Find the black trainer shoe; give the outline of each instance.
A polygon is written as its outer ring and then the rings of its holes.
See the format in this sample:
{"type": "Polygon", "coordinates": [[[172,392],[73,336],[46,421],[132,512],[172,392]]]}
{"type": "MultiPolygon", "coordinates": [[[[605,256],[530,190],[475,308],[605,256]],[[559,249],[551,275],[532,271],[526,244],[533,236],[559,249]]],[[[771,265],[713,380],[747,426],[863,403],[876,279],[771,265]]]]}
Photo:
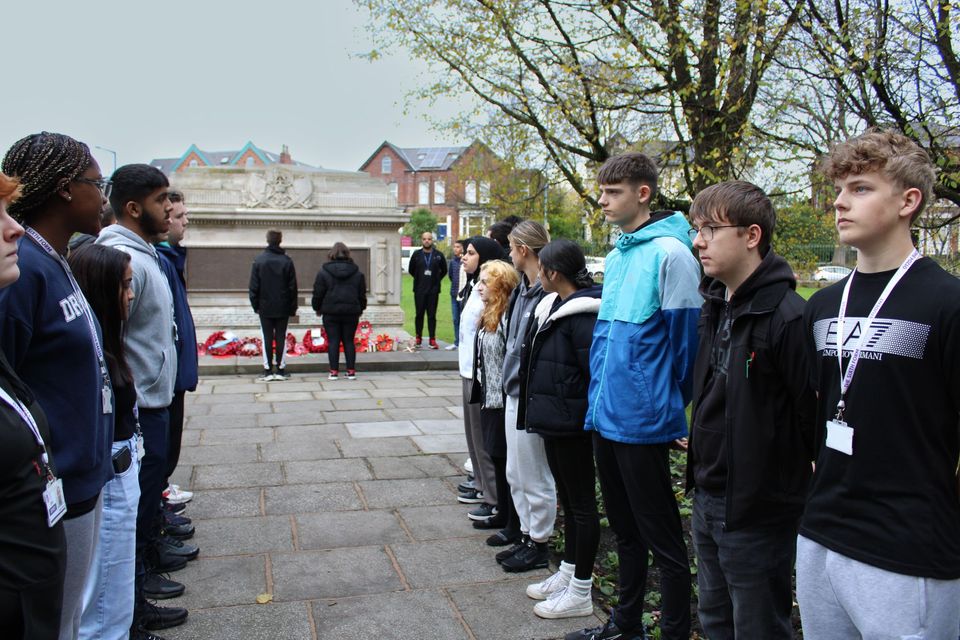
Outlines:
{"type": "Polygon", "coordinates": [[[642,630],[629,632],[623,631],[611,620],[602,626],[594,628],[583,629],[579,631],[569,633],[564,636],[564,640],[646,640],[646,635],[642,630]]]}
{"type": "Polygon", "coordinates": [[[494,516],[497,514],[497,508],[493,505],[482,503],[479,507],[467,513],[468,518],[475,521],[482,521],[494,516]]]}
{"type": "Polygon", "coordinates": [[[547,568],[549,559],[549,547],[547,542],[537,543],[532,540],[528,540],[525,546],[510,557],[501,562],[503,569],[508,572],[523,572],[541,568],[547,568]]]}
{"type": "Polygon", "coordinates": [[[129,636],[130,640],[165,640],[165,639],[148,631],[139,625],[134,628],[132,628],[129,636]]]}
{"type": "Polygon", "coordinates": [[[149,599],[155,600],[159,600],[175,598],[181,596],[185,591],[185,586],[181,583],[172,580],[162,575],[153,573],[147,573],[144,583],[143,590],[144,596],[149,599]]]}
{"type": "Polygon", "coordinates": [[[473,489],[466,492],[460,493],[457,498],[458,502],[465,504],[477,504],[483,502],[483,492],[473,489]]]}
{"type": "Polygon", "coordinates": [[[148,630],[156,630],[170,628],[184,624],[188,616],[188,612],[185,608],[173,607],[163,607],[147,602],[143,608],[141,625],[148,630]]]}
{"type": "Polygon", "coordinates": [[[180,514],[175,513],[167,509],[163,509],[163,523],[165,527],[171,527],[175,526],[188,525],[192,524],[192,520],[188,517],[180,514]]]}
{"type": "Polygon", "coordinates": [[[165,533],[172,538],[182,541],[187,540],[193,537],[195,532],[195,527],[191,524],[183,524],[181,525],[166,525],[164,528],[165,533]]]}
{"type": "Polygon", "coordinates": [[[181,514],[185,511],[187,506],[186,503],[174,504],[170,503],[164,499],[162,502],[164,511],[174,514],[181,514]]]}
{"type": "Polygon", "coordinates": [[[511,557],[526,546],[526,544],[529,539],[527,535],[521,535],[520,539],[507,549],[497,553],[495,557],[496,561],[502,564],[502,562],[511,557]]]}
{"type": "Polygon", "coordinates": [[[516,542],[521,539],[521,534],[518,532],[511,532],[504,529],[492,535],[486,539],[486,544],[489,546],[499,547],[508,545],[516,542]]]}
{"type": "Polygon", "coordinates": [[[458,485],[457,489],[459,493],[465,493],[476,489],[473,475],[468,475],[467,480],[463,482],[458,485]]]}
{"type": "Polygon", "coordinates": [[[199,549],[197,546],[183,542],[162,533],[156,544],[158,552],[161,556],[165,555],[169,556],[180,557],[186,560],[193,560],[199,555],[199,549]]]}
{"type": "Polygon", "coordinates": [[[506,525],[506,517],[501,517],[498,513],[498,515],[488,517],[481,520],[474,520],[472,524],[474,528],[479,530],[498,529],[506,525]]]}

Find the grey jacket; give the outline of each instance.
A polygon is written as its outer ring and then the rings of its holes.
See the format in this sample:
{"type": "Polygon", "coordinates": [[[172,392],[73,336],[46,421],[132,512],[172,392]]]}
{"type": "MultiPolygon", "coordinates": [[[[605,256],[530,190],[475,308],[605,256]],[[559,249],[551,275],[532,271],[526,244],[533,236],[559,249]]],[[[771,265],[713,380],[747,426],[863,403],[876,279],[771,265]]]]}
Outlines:
{"type": "Polygon", "coordinates": [[[131,256],[134,297],[130,305],[125,337],[126,357],[136,383],[138,407],[152,409],[168,407],[172,401],[177,369],[176,331],[172,293],[168,281],[161,268],[156,250],[133,232],[117,223],[102,230],[96,242],[122,251],[131,256]]]}
{"type": "Polygon", "coordinates": [[[521,282],[512,295],[509,309],[509,322],[506,340],[506,350],[504,358],[503,379],[503,388],[506,395],[513,397],[519,397],[520,391],[520,359],[524,341],[527,337],[529,327],[534,318],[534,311],[545,294],[538,279],[531,287],[527,285],[526,277],[522,275],[521,282]]]}

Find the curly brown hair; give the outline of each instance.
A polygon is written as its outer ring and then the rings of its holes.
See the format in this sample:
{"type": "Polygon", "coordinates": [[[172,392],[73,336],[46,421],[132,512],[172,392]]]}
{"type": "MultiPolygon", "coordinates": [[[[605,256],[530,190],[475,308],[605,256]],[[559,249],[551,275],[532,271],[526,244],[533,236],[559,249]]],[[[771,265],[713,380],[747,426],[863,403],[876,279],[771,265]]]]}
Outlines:
{"type": "Polygon", "coordinates": [[[510,294],[519,283],[520,279],[519,272],[510,264],[502,260],[493,260],[483,264],[480,269],[480,277],[486,274],[486,287],[492,294],[488,298],[481,316],[481,325],[484,330],[490,333],[496,332],[499,323],[509,304],[510,294]]]}
{"type": "Polygon", "coordinates": [[[914,188],[919,189],[922,195],[921,202],[911,220],[915,220],[933,198],[933,192],[936,181],[936,170],[927,152],[905,135],[893,130],[871,129],[864,133],[836,145],[823,162],[822,171],[830,179],[836,181],[847,177],[875,171],[879,172],[904,190],[914,188]]]}

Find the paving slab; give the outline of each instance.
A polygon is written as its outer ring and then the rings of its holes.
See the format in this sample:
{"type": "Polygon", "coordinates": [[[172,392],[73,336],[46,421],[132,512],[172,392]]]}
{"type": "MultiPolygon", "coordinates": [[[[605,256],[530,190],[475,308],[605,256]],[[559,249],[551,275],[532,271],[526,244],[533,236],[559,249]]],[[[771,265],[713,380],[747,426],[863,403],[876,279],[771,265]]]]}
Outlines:
{"type": "Polygon", "coordinates": [[[331,401],[333,403],[334,409],[339,411],[377,409],[388,409],[394,406],[389,398],[376,398],[368,397],[366,398],[336,399],[331,401]]]}
{"type": "MultiPolygon", "coordinates": [[[[418,543],[397,544],[391,545],[401,571],[412,588],[430,588],[442,586],[506,580],[517,577],[504,571],[493,557],[494,553],[480,537],[474,538],[435,540],[428,544],[418,543]]],[[[532,582],[539,581],[550,574],[545,570],[528,572],[523,575],[532,582]]]]}
{"type": "Polygon", "coordinates": [[[367,461],[377,480],[412,478],[443,477],[457,475],[458,471],[445,456],[437,455],[409,455],[400,457],[368,457],[367,461]]]}
{"type": "Polygon", "coordinates": [[[201,438],[201,443],[205,445],[251,443],[256,444],[274,441],[274,433],[272,429],[265,427],[244,427],[235,429],[225,428],[210,428],[204,429],[201,438]]]}
{"type": "Polygon", "coordinates": [[[306,484],[351,480],[364,480],[372,478],[372,473],[364,462],[360,459],[333,459],[331,460],[301,461],[292,461],[284,462],[285,479],[288,484],[306,484]]]}
{"type": "Polygon", "coordinates": [[[278,485],[284,482],[280,462],[264,462],[260,463],[226,464],[222,465],[206,465],[198,466],[195,471],[195,479],[192,486],[197,489],[256,487],[278,485]]]}
{"type": "Polygon", "coordinates": [[[383,547],[356,547],[354,548],[272,554],[272,569],[274,580],[274,597],[277,602],[390,592],[404,589],[389,557],[383,547]]]}
{"type": "Polygon", "coordinates": [[[276,413],[258,415],[256,421],[258,426],[265,427],[271,427],[295,425],[308,425],[312,426],[324,424],[326,421],[326,414],[322,412],[311,411],[291,412],[284,410],[282,412],[276,413]]]}
{"type": "Polygon", "coordinates": [[[272,391],[264,393],[259,393],[254,396],[257,402],[279,402],[302,401],[308,401],[314,399],[311,391],[289,391],[285,389],[284,391],[272,391]]]}
{"type": "Polygon", "coordinates": [[[358,483],[370,508],[384,508],[400,506],[418,506],[440,504],[448,504],[457,498],[451,491],[448,484],[437,478],[416,479],[381,480],[367,481],[358,483]]]}
{"type": "Polygon", "coordinates": [[[298,547],[302,549],[328,549],[346,547],[371,546],[381,546],[392,543],[411,542],[410,538],[403,529],[394,513],[384,510],[304,514],[296,516],[298,547]]]}
{"type": "Polygon", "coordinates": [[[442,419],[413,419],[414,424],[424,435],[434,435],[443,434],[464,435],[464,425],[462,420],[444,416],[442,419]]]}
{"type": "MultiPolygon", "coordinates": [[[[399,508],[398,513],[406,527],[417,541],[424,541],[448,539],[455,537],[479,537],[484,540],[497,530],[479,530],[474,528],[471,521],[466,514],[473,505],[465,505],[453,502],[455,504],[399,508]]],[[[490,558],[502,548],[488,547],[490,558]]]]}
{"type": "MultiPolygon", "coordinates": [[[[320,438],[345,438],[349,435],[343,424],[336,423],[330,424],[311,424],[298,424],[278,426],[273,429],[275,436],[276,442],[299,442],[312,440],[320,438]]],[[[278,417],[275,413],[273,417],[278,417]]]]}
{"type": "MultiPolygon", "coordinates": [[[[431,407],[421,406],[416,407],[394,408],[386,409],[386,413],[390,419],[399,419],[415,421],[421,419],[444,420],[452,417],[444,406],[439,406],[431,407]]],[[[438,405],[448,404],[446,400],[441,398],[434,398],[438,405]]]]}
{"type": "Polygon", "coordinates": [[[408,437],[393,437],[371,438],[364,437],[359,439],[345,438],[338,439],[337,443],[344,458],[363,457],[401,456],[418,454],[421,452],[408,437]]]}
{"type": "Polygon", "coordinates": [[[448,595],[440,590],[425,590],[381,594],[314,603],[314,617],[318,638],[336,638],[342,640],[361,640],[395,638],[415,638],[419,640],[465,640],[469,637],[465,628],[457,617],[448,595]]]}
{"type": "Polygon", "coordinates": [[[181,464],[209,465],[218,464],[241,463],[258,462],[258,446],[252,442],[247,444],[229,444],[201,446],[182,446],[179,460],[181,464]]]}
{"type": "Polygon", "coordinates": [[[388,421],[350,422],[345,420],[345,425],[351,437],[356,438],[370,438],[379,437],[419,435],[421,432],[408,420],[388,421]]]}
{"type": "Polygon", "coordinates": [[[343,457],[334,439],[318,438],[302,442],[267,442],[259,445],[260,461],[285,461],[331,459],[343,457]]]}
{"type": "Polygon", "coordinates": [[[187,418],[186,425],[190,428],[202,428],[225,429],[248,427],[255,427],[257,423],[256,415],[252,414],[227,416],[223,415],[199,415],[186,411],[187,418]]]}
{"type": "Polygon", "coordinates": [[[462,432],[458,435],[449,434],[443,435],[428,435],[412,436],[412,439],[423,453],[459,453],[468,451],[465,436],[462,432]]]}
{"type": "Polygon", "coordinates": [[[222,608],[191,611],[187,623],[179,628],[166,629],[161,632],[167,640],[224,639],[237,640],[310,640],[314,638],[311,621],[310,604],[305,602],[297,602],[222,608]]]}
{"type": "Polygon", "coordinates": [[[204,555],[188,563],[186,568],[176,573],[173,578],[187,586],[186,593],[175,601],[175,606],[184,607],[190,610],[215,607],[255,604],[258,595],[267,591],[266,572],[266,554],[247,556],[208,557],[204,555]]]}
{"type": "Polygon", "coordinates": [[[264,488],[264,507],[266,515],[323,513],[333,511],[355,511],[363,508],[363,503],[353,482],[332,482],[323,484],[311,484],[276,486],[264,488]]]}
{"type": "Polygon", "coordinates": [[[193,522],[198,530],[190,543],[198,545],[204,557],[245,554],[254,554],[272,551],[294,551],[292,523],[290,516],[259,516],[255,517],[211,519],[193,522]]]}
{"type": "Polygon", "coordinates": [[[216,518],[255,516],[261,515],[261,499],[262,487],[196,491],[194,499],[188,505],[189,515],[194,521],[216,518]]]}

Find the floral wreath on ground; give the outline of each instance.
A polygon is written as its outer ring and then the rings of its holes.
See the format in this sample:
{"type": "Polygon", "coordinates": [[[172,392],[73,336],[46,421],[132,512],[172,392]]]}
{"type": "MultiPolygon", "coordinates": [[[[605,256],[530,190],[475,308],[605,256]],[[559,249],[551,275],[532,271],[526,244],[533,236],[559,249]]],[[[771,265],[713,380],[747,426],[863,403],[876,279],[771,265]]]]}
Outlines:
{"type": "MultiPolygon", "coordinates": [[[[198,344],[198,354],[220,357],[239,356],[261,356],[263,352],[263,344],[261,338],[255,337],[240,338],[231,332],[221,330],[210,335],[202,344],[198,344]]],[[[399,350],[400,340],[386,333],[374,335],[373,326],[367,319],[359,323],[354,338],[354,343],[358,352],[378,352],[399,350]]],[[[325,353],[329,350],[329,342],[325,329],[321,328],[309,329],[305,332],[302,341],[298,342],[293,333],[287,333],[284,346],[287,354],[294,355],[325,353]]]]}

